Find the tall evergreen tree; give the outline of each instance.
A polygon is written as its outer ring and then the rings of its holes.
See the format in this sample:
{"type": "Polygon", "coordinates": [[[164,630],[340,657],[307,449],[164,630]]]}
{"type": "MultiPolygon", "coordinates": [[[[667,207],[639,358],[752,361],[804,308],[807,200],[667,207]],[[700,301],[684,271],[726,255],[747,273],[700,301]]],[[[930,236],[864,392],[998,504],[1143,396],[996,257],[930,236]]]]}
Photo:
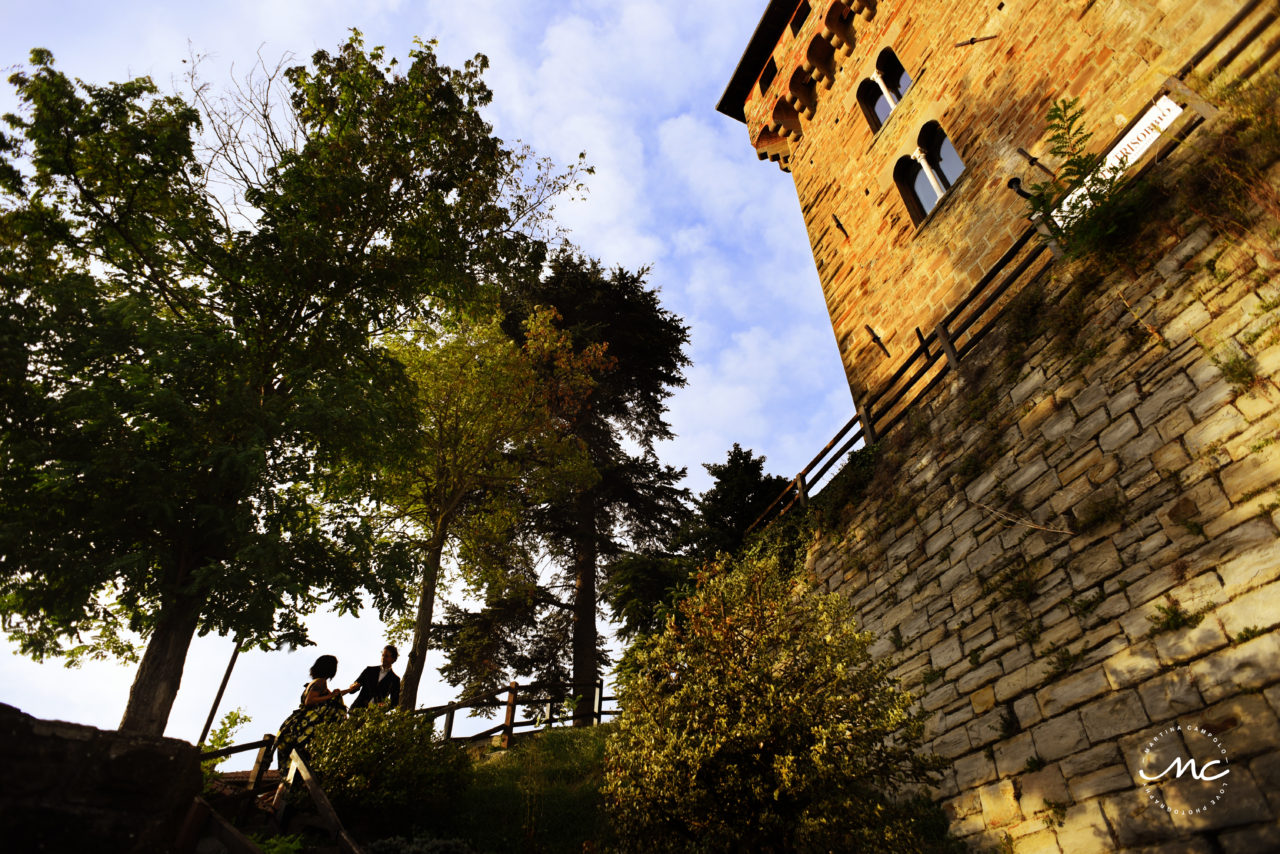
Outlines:
{"type": "Polygon", "coordinates": [[[474,689],[494,687],[509,669],[550,679],[569,677],[581,694],[600,677],[604,658],[597,625],[601,577],[612,559],[629,548],[668,537],[682,509],[683,490],[676,486],[684,472],[662,464],[656,456],[655,443],[673,436],[665,418],[667,398],[685,382],[687,330],[679,318],[661,306],[657,291],[646,286],[646,271],[605,270],[596,262],[568,252],[553,257],[545,276],[507,295],[508,332],[519,337],[518,321],[539,306],[551,307],[563,317],[563,327],[579,350],[604,344],[611,365],[599,374],[585,410],[571,422],[571,434],[582,442],[597,477],[590,486],[571,491],[562,499],[531,509],[529,535],[536,536],[557,571],[549,581],[527,567],[521,572],[509,571],[487,587],[485,611],[470,616],[454,609],[444,636],[452,660],[444,669],[446,677],[474,689]]]}
{"type": "Polygon", "coordinates": [[[723,554],[734,554],[742,545],[748,529],[765,511],[786,485],[788,479],[764,473],[765,456],[758,457],[735,442],[724,463],[706,463],[702,466],[713,478],[713,485],[701,494],[670,537],[648,549],[630,551],[617,558],[611,565],[604,590],[606,598],[620,624],[620,634],[626,639],[660,630],[665,616],[679,599],[690,592],[692,579],[701,566],[723,554]]]}

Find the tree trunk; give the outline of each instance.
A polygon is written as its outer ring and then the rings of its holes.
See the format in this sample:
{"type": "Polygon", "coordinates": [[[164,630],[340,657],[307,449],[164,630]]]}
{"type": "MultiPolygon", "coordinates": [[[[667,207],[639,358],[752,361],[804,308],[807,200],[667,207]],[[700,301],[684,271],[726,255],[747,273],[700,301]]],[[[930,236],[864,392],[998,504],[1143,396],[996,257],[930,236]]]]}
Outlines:
{"type": "Polygon", "coordinates": [[[599,677],[596,616],[597,604],[596,581],[597,555],[590,508],[579,508],[581,523],[578,542],[574,554],[574,580],[572,660],[572,693],[582,698],[574,710],[574,726],[590,726],[593,721],[593,685],[599,677]]]}
{"type": "Polygon", "coordinates": [[[119,730],[149,735],[162,736],[180,685],[188,650],[198,624],[201,608],[200,599],[193,597],[179,597],[164,606],[147,646],[131,689],[128,702],[119,730]]]}
{"type": "Polygon", "coordinates": [[[424,670],[429,647],[435,597],[445,538],[445,526],[441,523],[429,543],[424,569],[411,649],[408,656],[400,690],[399,709],[413,711],[417,704],[417,694],[424,670]]]}

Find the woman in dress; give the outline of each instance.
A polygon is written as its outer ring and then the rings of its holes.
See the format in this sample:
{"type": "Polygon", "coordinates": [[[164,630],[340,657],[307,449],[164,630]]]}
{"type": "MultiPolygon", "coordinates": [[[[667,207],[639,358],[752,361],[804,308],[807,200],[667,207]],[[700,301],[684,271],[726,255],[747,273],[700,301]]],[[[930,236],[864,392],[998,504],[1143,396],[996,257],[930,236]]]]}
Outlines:
{"type": "MultiPolygon", "coordinates": [[[[341,696],[346,692],[341,690],[331,691],[327,683],[328,679],[336,675],[338,662],[334,655],[321,655],[310,669],[311,681],[305,686],[298,709],[294,710],[282,724],[276,737],[277,756],[282,777],[286,774],[291,758],[292,751],[297,750],[304,760],[310,760],[307,749],[317,727],[322,723],[346,718],[346,709],[341,696]]],[[[282,797],[286,784],[283,779],[276,795],[276,803],[282,797]]]]}

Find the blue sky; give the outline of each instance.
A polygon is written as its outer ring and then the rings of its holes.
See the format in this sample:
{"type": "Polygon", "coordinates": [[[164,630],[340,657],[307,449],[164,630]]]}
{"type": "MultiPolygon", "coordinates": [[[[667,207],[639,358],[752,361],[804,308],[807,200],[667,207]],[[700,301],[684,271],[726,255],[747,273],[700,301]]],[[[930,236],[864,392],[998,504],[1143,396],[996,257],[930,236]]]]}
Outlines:
{"type": "MultiPolygon", "coordinates": [[[[0,68],[21,64],[34,46],[48,47],[63,71],[95,83],[149,74],[162,88],[178,89],[189,52],[204,53],[203,76],[216,86],[249,70],[259,54],[271,65],[288,52],[301,61],[318,49],[333,49],[356,26],[371,44],[404,58],[416,37],[438,40],[438,54],[453,66],[480,51],[491,59],[486,79],[495,95],[487,116],[502,139],[529,143],[537,153],[567,164],[582,150],[595,169],[586,201],[560,205],[556,215],[578,246],[607,265],[647,266],[667,308],[684,317],[692,338],[688,384],[671,402],[670,420],[679,438],[659,449],[666,462],[689,469],[688,485],[697,492],[710,484],[700,463],[721,461],[734,441],[768,457],[767,470],[789,476],[800,470],[853,413],[791,179],[773,164],[756,161],[743,126],[715,112],[716,103],[766,4],[765,0],[470,0],[464,3],[441,0],[269,0],[192,3],[19,2],[0,0],[0,68]]],[[[242,706],[254,719],[247,733],[271,732],[295,703],[309,664],[322,651],[340,656],[339,682],[376,660],[382,632],[375,617],[343,620],[321,615],[310,623],[318,646],[291,653],[242,655],[223,705],[242,706]]],[[[73,671],[0,653],[0,700],[37,715],[114,728],[123,710],[134,668],[105,662],[73,671]]],[[[195,739],[231,650],[230,640],[204,637],[195,643],[167,734],[195,739]]],[[[426,685],[424,704],[453,699],[449,685],[426,685]]],[[[0,88],[0,109],[11,110],[15,101],[7,84],[0,88]]]]}

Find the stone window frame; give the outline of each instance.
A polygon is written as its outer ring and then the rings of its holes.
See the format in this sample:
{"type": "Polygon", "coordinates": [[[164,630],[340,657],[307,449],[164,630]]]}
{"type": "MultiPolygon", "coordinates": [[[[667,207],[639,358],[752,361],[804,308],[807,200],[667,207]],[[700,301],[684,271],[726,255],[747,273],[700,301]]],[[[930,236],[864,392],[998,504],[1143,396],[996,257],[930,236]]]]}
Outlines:
{"type": "Polygon", "coordinates": [[[862,79],[856,89],[856,99],[873,134],[878,133],[916,81],[908,73],[893,47],[886,45],[877,54],[870,74],[862,79]],[[876,111],[876,106],[882,99],[890,106],[887,114],[883,120],[876,111]],[[907,85],[901,85],[904,78],[907,85]]]}
{"type": "Polygon", "coordinates": [[[966,172],[967,168],[954,143],[947,134],[938,117],[927,117],[916,136],[914,149],[901,154],[893,163],[891,178],[915,227],[919,228],[931,214],[941,206],[951,190],[966,172]],[[949,142],[960,164],[960,170],[954,175],[948,175],[942,167],[942,146],[949,142]],[[916,179],[921,175],[926,178],[936,197],[933,203],[928,206],[915,190],[916,179]]]}

